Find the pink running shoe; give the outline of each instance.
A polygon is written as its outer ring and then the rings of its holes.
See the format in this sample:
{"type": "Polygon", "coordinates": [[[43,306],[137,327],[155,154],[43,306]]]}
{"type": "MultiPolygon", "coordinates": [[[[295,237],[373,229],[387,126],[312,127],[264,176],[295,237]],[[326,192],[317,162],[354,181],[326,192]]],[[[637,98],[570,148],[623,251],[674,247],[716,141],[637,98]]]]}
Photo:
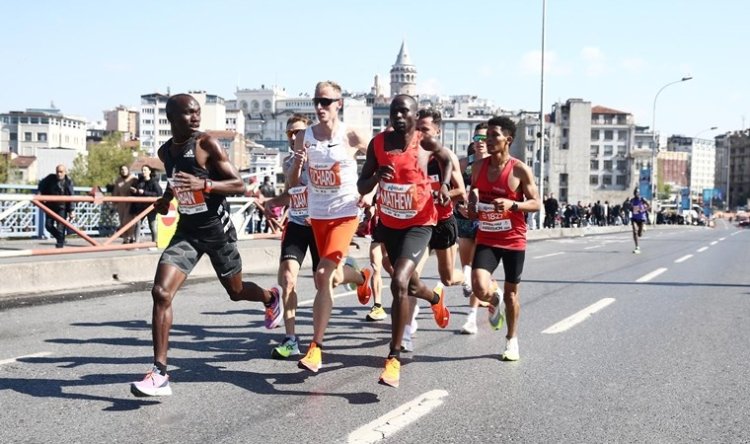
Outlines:
{"type": "Polygon", "coordinates": [[[173,394],[169,383],[169,375],[161,375],[156,367],[153,367],[145,376],[143,380],[131,383],[131,393],[136,396],[140,397],[149,396],[169,396],[173,394]]]}
{"type": "Polygon", "coordinates": [[[265,327],[268,329],[273,329],[278,327],[281,323],[283,319],[282,288],[275,284],[269,291],[275,296],[273,304],[265,309],[265,327]]]}

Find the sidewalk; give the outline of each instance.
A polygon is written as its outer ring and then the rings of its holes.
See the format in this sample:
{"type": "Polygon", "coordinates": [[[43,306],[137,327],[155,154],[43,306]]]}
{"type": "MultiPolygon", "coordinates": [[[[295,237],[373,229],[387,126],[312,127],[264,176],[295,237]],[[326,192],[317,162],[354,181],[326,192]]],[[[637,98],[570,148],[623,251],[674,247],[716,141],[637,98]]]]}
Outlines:
{"type": "MultiPolygon", "coordinates": [[[[48,293],[70,292],[112,287],[152,280],[162,250],[127,250],[45,256],[0,258],[0,274],[3,278],[0,288],[0,299],[48,293]]],[[[239,241],[238,245],[243,261],[243,274],[277,273],[280,250],[280,239],[256,239],[239,241]]],[[[578,237],[630,231],[630,226],[612,226],[564,229],[560,228],[528,231],[529,241],[566,237],[578,237]]],[[[54,248],[54,240],[20,240],[0,239],[0,251],[41,248],[54,248]]],[[[369,259],[369,239],[355,237],[354,242],[359,248],[352,246],[349,255],[361,261],[369,259]]],[[[203,258],[191,273],[191,277],[209,277],[215,275],[208,258],[203,258]]],[[[69,246],[87,246],[86,241],[79,239],[69,239],[69,246]]],[[[670,226],[650,226],[649,229],[674,227],[670,226]]],[[[309,254],[303,266],[309,266],[309,254]]]]}

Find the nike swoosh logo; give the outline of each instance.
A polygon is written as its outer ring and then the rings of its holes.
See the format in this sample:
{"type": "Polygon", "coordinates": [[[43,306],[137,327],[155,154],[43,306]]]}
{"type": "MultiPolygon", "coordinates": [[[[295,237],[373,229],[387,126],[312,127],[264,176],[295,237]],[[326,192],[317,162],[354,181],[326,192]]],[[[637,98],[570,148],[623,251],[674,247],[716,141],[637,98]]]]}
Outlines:
{"type": "Polygon", "coordinates": [[[417,253],[413,253],[412,256],[414,258],[416,258],[419,254],[419,252],[415,252],[417,253]]]}
{"type": "Polygon", "coordinates": [[[338,143],[329,143],[328,146],[331,147],[337,146],[340,144],[338,143]]]}

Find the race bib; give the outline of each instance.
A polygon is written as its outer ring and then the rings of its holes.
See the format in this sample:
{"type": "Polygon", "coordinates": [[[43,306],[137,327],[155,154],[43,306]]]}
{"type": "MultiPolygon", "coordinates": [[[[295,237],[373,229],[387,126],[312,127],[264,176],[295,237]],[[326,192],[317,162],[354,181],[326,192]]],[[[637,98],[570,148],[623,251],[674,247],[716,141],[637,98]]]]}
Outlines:
{"type": "Polygon", "coordinates": [[[209,211],[208,210],[207,205],[205,201],[205,197],[202,190],[194,190],[178,188],[174,184],[172,179],[168,179],[170,185],[178,202],[178,210],[180,214],[190,215],[209,211]]]}
{"type": "Polygon", "coordinates": [[[341,186],[341,167],[339,162],[330,162],[328,163],[310,163],[308,171],[309,179],[309,183],[317,193],[334,194],[338,193],[341,186]]]}
{"type": "Polygon", "coordinates": [[[431,187],[433,191],[439,191],[441,184],[439,175],[435,174],[436,175],[430,175],[429,178],[431,182],[431,187]]]}
{"type": "Polygon", "coordinates": [[[416,186],[413,184],[397,184],[381,182],[378,194],[379,209],[386,215],[399,219],[409,219],[415,217],[418,212],[416,205],[416,186]]]}
{"type": "Polygon", "coordinates": [[[512,226],[511,221],[509,218],[509,212],[500,212],[496,211],[494,205],[479,202],[481,203],[477,203],[477,208],[479,223],[479,230],[486,232],[502,232],[511,230],[512,226]]]}
{"type": "Polygon", "coordinates": [[[296,187],[289,188],[288,192],[290,196],[290,207],[289,212],[292,217],[307,218],[309,214],[308,210],[307,195],[307,186],[298,186],[296,187]]]}

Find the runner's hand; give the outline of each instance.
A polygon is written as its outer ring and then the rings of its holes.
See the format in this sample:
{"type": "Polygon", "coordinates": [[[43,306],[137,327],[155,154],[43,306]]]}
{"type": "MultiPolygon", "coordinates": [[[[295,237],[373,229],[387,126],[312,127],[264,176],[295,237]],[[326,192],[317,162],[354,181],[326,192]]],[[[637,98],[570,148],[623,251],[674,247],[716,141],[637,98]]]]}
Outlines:
{"type": "Polygon", "coordinates": [[[497,212],[501,212],[510,211],[510,209],[513,203],[511,200],[503,198],[497,198],[492,201],[492,202],[497,212]]]}
{"type": "Polygon", "coordinates": [[[187,189],[195,191],[200,191],[204,189],[205,185],[205,180],[196,176],[180,171],[174,174],[172,179],[176,187],[182,189],[187,189]]]}
{"type": "Polygon", "coordinates": [[[445,184],[441,184],[440,188],[438,192],[437,201],[439,205],[443,206],[447,206],[450,202],[451,201],[449,193],[448,186],[445,184]]]}
{"type": "Polygon", "coordinates": [[[391,180],[395,178],[395,172],[394,168],[390,165],[384,165],[379,167],[376,173],[377,177],[380,179],[391,180]]]}

